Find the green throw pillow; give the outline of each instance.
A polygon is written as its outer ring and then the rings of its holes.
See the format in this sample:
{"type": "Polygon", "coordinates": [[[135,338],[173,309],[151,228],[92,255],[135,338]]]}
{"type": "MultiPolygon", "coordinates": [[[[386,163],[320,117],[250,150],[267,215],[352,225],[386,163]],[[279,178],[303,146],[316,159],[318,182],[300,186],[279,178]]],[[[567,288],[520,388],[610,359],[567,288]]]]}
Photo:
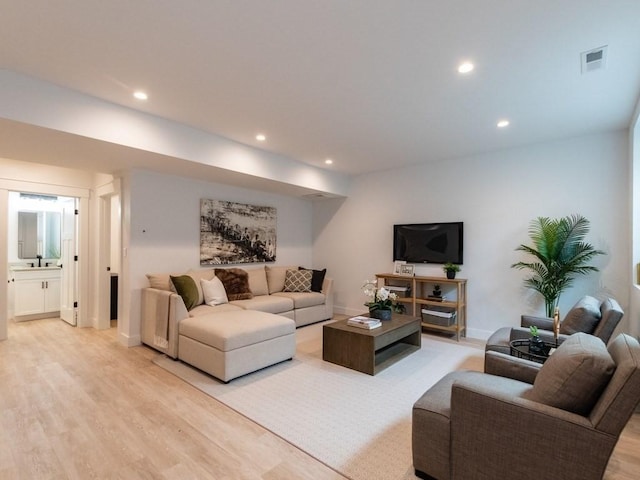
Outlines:
{"type": "Polygon", "coordinates": [[[176,291],[182,298],[187,309],[190,310],[198,305],[199,295],[197,286],[193,278],[188,275],[183,275],[179,276],[169,276],[174,286],[176,291]]]}

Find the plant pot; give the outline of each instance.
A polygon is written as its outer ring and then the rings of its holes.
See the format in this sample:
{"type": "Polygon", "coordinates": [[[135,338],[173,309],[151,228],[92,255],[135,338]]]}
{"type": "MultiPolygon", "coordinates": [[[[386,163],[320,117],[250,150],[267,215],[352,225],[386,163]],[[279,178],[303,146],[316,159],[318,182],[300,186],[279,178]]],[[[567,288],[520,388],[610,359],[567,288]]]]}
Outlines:
{"type": "Polygon", "coordinates": [[[545,345],[542,339],[538,336],[532,336],[529,341],[529,353],[536,355],[545,355],[545,345]]]}
{"type": "Polygon", "coordinates": [[[377,309],[373,310],[370,310],[368,315],[372,318],[378,319],[382,321],[389,320],[391,320],[392,315],[392,311],[389,309],[377,309]]]}
{"type": "Polygon", "coordinates": [[[447,279],[455,279],[456,275],[456,272],[454,271],[447,271],[446,274],[447,279]]]}

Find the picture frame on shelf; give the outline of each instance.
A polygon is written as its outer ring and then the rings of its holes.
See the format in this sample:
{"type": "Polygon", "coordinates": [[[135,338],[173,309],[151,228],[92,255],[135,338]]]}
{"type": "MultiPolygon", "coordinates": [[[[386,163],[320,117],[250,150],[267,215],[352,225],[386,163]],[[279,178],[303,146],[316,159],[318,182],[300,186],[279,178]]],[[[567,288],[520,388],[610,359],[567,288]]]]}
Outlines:
{"type": "Polygon", "coordinates": [[[400,265],[400,271],[399,275],[406,276],[414,276],[415,269],[415,265],[411,264],[402,264],[404,265],[400,265]]]}
{"type": "Polygon", "coordinates": [[[401,267],[404,265],[406,265],[406,261],[395,261],[394,264],[394,268],[393,273],[397,275],[401,275],[401,267]]]}

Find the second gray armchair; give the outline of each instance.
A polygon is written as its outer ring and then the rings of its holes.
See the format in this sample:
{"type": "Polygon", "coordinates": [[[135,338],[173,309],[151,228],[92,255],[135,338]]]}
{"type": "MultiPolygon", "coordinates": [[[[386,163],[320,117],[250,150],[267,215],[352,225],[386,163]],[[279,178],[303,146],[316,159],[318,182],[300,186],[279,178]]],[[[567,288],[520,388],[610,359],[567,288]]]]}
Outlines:
{"type": "MultiPolygon", "coordinates": [[[[602,301],[590,296],[585,296],[577,302],[562,320],[558,342],[562,343],[569,335],[579,332],[591,334],[599,338],[607,345],[615,329],[622,318],[624,313],[617,301],[612,298],[607,298],[602,301]]],[[[499,329],[491,335],[486,344],[486,350],[510,354],[510,342],[514,340],[531,338],[529,327],[533,325],[537,326],[539,335],[544,341],[550,343],[554,341],[553,324],[553,319],[549,318],[521,315],[521,327],[504,327],[499,329]]]]}

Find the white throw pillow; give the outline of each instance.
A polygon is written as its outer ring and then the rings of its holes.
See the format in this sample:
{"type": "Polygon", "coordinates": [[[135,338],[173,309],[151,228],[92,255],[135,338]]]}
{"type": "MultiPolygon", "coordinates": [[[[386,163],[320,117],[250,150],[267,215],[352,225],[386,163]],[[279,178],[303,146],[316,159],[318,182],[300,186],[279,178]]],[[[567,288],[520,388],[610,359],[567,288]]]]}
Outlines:
{"type": "Polygon", "coordinates": [[[213,280],[200,279],[203,292],[205,304],[212,306],[228,303],[227,295],[224,287],[221,281],[218,277],[213,277],[213,280]]]}

